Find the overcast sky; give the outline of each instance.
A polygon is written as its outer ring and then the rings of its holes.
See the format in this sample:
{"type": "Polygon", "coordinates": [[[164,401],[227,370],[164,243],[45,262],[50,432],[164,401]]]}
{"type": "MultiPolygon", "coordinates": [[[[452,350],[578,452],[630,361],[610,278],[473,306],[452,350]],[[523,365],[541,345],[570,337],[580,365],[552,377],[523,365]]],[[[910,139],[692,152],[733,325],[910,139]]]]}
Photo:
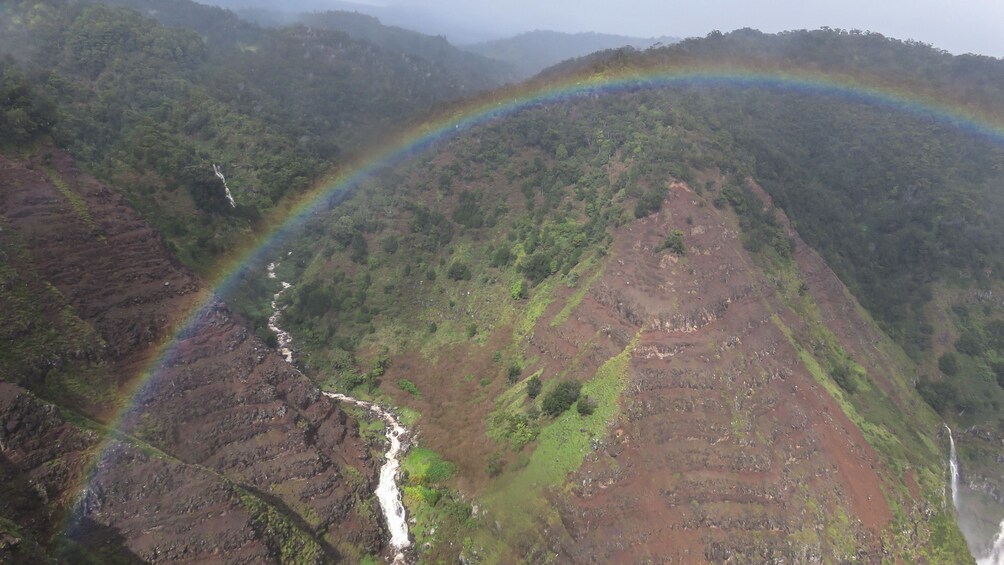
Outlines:
{"type": "Polygon", "coordinates": [[[360,0],[372,4],[401,4],[414,8],[429,8],[437,18],[454,25],[462,25],[479,31],[505,35],[536,29],[549,29],[568,32],[594,31],[646,37],[667,35],[685,37],[706,35],[709,30],[728,31],[743,27],[753,27],[767,32],[827,26],[836,28],[870,30],[901,39],[914,39],[954,53],[972,52],[1004,58],[1004,0],[838,0],[823,2],[808,0],[433,0],[360,0]]]}

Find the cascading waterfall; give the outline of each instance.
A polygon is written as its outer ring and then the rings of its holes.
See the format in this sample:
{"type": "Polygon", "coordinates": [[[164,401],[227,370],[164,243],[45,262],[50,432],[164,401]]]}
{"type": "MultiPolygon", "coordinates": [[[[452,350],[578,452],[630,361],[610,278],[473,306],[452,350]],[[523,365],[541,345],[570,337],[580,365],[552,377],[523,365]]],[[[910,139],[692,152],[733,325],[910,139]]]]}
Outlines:
{"type": "Polygon", "coordinates": [[[978,565],[1004,565],[1004,520],[1002,520],[997,533],[994,539],[988,554],[983,557],[978,557],[976,561],[978,565]]]}
{"type": "MultiPolygon", "coordinates": [[[[950,455],[949,464],[951,479],[950,485],[953,504],[957,514],[961,512],[961,505],[959,499],[960,470],[954,439],[951,428],[945,423],[945,427],[948,432],[950,443],[950,455]]],[[[1002,520],[997,533],[993,541],[987,554],[983,556],[974,556],[978,565],[1004,565],[1004,520],[1002,520]]]]}
{"type": "Polygon", "coordinates": [[[951,428],[945,423],[945,427],[948,432],[950,443],[950,458],[949,463],[951,484],[950,485],[953,505],[958,514],[960,507],[958,498],[959,486],[959,466],[957,456],[956,448],[951,428]]]}
{"type": "MultiPolygon", "coordinates": [[[[278,343],[278,349],[285,360],[289,363],[293,363],[292,339],[291,335],[278,326],[278,322],[281,311],[278,306],[278,301],[281,295],[292,286],[288,282],[281,281],[282,289],[273,295],[273,299],[271,303],[272,313],[268,320],[268,328],[276,334],[278,343]]],[[[270,263],[268,266],[268,277],[272,279],[276,279],[275,270],[277,263],[270,263]]]]}
{"type": "MultiPolygon", "coordinates": [[[[351,403],[371,411],[386,422],[386,436],[389,442],[389,447],[385,455],[385,463],[381,468],[376,494],[391,535],[390,546],[394,552],[393,565],[403,565],[407,562],[404,551],[411,545],[406,513],[397,479],[400,466],[400,457],[404,450],[404,441],[408,432],[393,413],[377,404],[338,393],[324,392],[326,396],[337,400],[351,403]]],[[[278,300],[285,291],[292,287],[288,282],[281,281],[282,289],[273,295],[272,312],[268,322],[268,328],[277,334],[280,351],[287,362],[293,363],[292,336],[278,326],[281,311],[278,307],[278,300]]],[[[268,278],[275,279],[277,263],[270,263],[267,268],[268,278]]]]}
{"type": "Polygon", "coordinates": [[[212,167],[216,176],[222,181],[225,191],[225,195],[228,201],[233,208],[237,207],[235,201],[227,184],[226,179],[223,174],[220,168],[214,163],[212,167]]]}
{"type": "Polygon", "coordinates": [[[323,392],[328,397],[358,405],[375,413],[387,423],[387,435],[390,445],[385,455],[386,460],[380,471],[378,486],[375,493],[385,517],[391,536],[390,545],[396,553],[392,562],[396,565],[401,565],[405,563],[404,551],[410,544],[406,514],[397,480],[400,463],[399,457],[402,452],[403,445],[402,441],[407,434],[406,430],[392,413],[376,404],[354,398],[340,393],[323,392]]]}

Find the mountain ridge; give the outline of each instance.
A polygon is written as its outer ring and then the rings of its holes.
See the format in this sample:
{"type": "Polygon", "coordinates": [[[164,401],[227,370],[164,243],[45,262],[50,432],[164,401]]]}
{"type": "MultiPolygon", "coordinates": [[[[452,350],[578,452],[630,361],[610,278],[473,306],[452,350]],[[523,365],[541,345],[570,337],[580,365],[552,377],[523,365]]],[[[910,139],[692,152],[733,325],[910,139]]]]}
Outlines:
{"type": "MultiPolygon", "coordinates": [[[[5,424],[81,434],[65,452],[46,451],[26,434],[12,436],[0,468],[13,486],[60,466],[78,477],[105,433],[118,440],[82,511],[95,540],[107,535],[126,558],[183,559],[189,549],[180,532],[196,513],[228,531],[227,540],[250,540],[253,559],[358,560],[380,553],[382,535],[372,498],[375,425],[320,398],[318,386],[394,403],[418,435],[400,480],[421,559],[602,559],[631,562],[666,555],[699,560],[878,560],[897,557],[955,564],[967,552],[957,522],[997,523],[1000,509],[964,488],[965,513],[957,518],[947,501],[943,417],[974,430],[957,438],[963,471],[994,486],[1001,310],[995,302],[1000,245],[993,214],[1001,151],[987,140],[867,103],[803,92],[699,84],[670,89],[630,88],[532,105],[462,131],[369,178],[338,204],[320,208],[289,241],[282,278],[296,283],[279,305],[310,381],[277,357],[260,322],[277,285],[248,264],[225,299],[248,318],[213,300],[176,340],[179,318],[214,290],[176,260],[186,248],[170,246],[172,229],[150,227],[165,206],[143,208],[124,196],[150,168],[171,171],[160,111],[147,113],[145,136],[91,138],[95,153],[141,138],[144,154],[114,176],[78,144],[70,148],[104,178],[95,181],[51,142],[81,141],[63,126],[72,89],[36,69],[25,76],[4,61],[4,120],[19,127],[1,162],[0,241],[7,337],[0,361],[16,378],[4,375],[0,411],[5,424]],[[194,494],[159,483],[149,504],[173,503],[163,515],[138,516],[132,505],[143,474],[191,478],[212,509],[184,505],[194,494]],[[124,434],[101,427],[165,338],[174,345],[124,421],[124,434]],[[177,526],[172,544],[156,544],[158,519],[177,526]],[[232,523],[212,515],[219,509],[239,514],[232,523]],[[960,217],[978,229],[958,230],[960,217]]],[[[540,86],[618,70],[760,59],[778,67],[859,69],[868,74],[895,67],[931,92],[946,91],[992,113],[997,83],[973,79],[997,63],[977,58],[953,58],[914,44],[829,30],[769,35],[743,30],[647,51],[609,51],[560,65],[535,79],[540,86]],[[928,64],[953,81],[920,80],[928,64]]],[[[73,483],[56,473],[44,498],[15,487],[5,491],[2,527],[37,555],[60,545],[51,521],[27,531],[5,517],[67,510],[73,483]]],[[[183,161],[188,194],[203,206],[183,209],[185,224],[234,222],[249,210],[227,205],[220,184],[199,161],[183,161]]],[[[192,39],[111,10],[74,23],[114,22],[144,46],[150,36],[193,47],[164,69],[185,74],[206,55],[192,39]]],[[[276,53],[320,56],[343,36],[298,27],[270,37],[276,53]]],[[[130,57],[114,55],[81,69],[108,97],[131,85],[130,57]]],[[[266,71],[268,60],[248,51],[221,84],[266,71]]],[[[261,175],[288,173],[278,157],[261,163],[261,175]]],[[[265,101],[288,99],[293,83],[272,88],[265,101]]],[[[219,129],[235,144],[249,129],[219,129]]],[[[361,66],[374,53],[363,49],[348,64],[361,66]]],[[[172,194],[172,189],[152,187],[153,198],[172,194]]],[[[320,107],[293,96],[301,110],[320,107]]],[[[505,97],[514,87],[476,98],[505,97]]],[[[265,129],[281,112],[261,117],[265,129]]],[[[234,93],[235,107],[253,103],[234,93]]],[[[189,241],[190,250],[216,241],[189,241]]]]}
{"type": "Polygon", "coordinates": [[[528,78],[549,67],[566,60],[585,56],[598,51],[628,47],[644,50],[650,47],[679,42],[679,38],[667,36],[655,38],[644,38],[592,32],[567,33],[545,30],[535,30],[518,34],[512,37],[461,46],[466,50],[510,64],[520,72],[521,78],[528,78]]]}

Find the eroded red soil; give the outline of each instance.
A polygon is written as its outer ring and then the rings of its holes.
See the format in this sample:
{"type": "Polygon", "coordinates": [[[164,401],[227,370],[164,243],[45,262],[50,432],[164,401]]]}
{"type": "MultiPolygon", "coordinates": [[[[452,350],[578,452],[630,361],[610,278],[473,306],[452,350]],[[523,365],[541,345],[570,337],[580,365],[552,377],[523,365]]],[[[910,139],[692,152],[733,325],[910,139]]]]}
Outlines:
{"type": "MultiPolygon", "coordinates": [[[[349,542],[376,552],[381,544],[376,507],[367,507],[377,466],[358,436],[357,426],[309,381],[235,321],[223,303],[213,302],[176,341],[165,357],[152,365],[152,378],[143,381],[136,398],[119,398],[134,405],[120,427],[168,455],[150,455],[123,441],[101,448],[98,435],[68,428],[51,405],[34,398],[29,414],[51,414],[51,427],[81,440],[50,445],[29,442],[21,411],[10,409],[33,397],[17,386],[3,385],[0,398],[8,409],[0,411],[0,427],[15,435],[0,444],[5,461],[4,480],[19,481],[65,468],[60,476],[46,484],[45,506],[66,511],[73,496],[86,485],[86,498],[77,522],[109,529],[138,557],[149,560],[224,561],[243,558],[253,562],[277,557],[283,537],[240,500],[250,492],[315,536],[330,559],[339,558],[338,543],[349,542]],[[101,457],[93,477],[85,475],[87,464],[101,457]]],[[[206,297],[201,280],[175,261],[158,234],[113,190],[80,173],[66,155],[54,150],[48,160],[16,161],[0,157],[0,210],[7,232],[27,254],[15,264],[22,281],[40,293],[53,287],[60,298],[44,312],[55,319],[67,307],[96,335],[85,350],[51,353],[49,367],[78,367],[112,380],[111,390],[129,390],[166,340],[172,340],[184,316],[206,297]]],[[[49,368],[43,363],[24,374],[2,376],[29,389],[45,390],[49,368]]],[[[98,419],[113,406],[82,402],[82,408],[98,419]]],[[[55,534],[60,523],[56,511],[37,530],[55,534]]],[[[18,517],[17,509],[4,508],[3,515],[18,517]]]]}
{"type": "MultiPolygon", "coordinates": [[[[781,327],[801,323],[776,295],[775,288],[742,247],[731,213],[708,206],[681,184],[674,184],[663,211],[618,229],[607,270],[575,312],[569,329],[576,337],[538,330],[534,344],[543,356],[570,353],[587,340],[599,349],[595,366],[640,331],[640,342],[632,354],[629,383],[622,404],[623,412],[605,448],[594,453],[574,479],[574,494],[554,497],[570,539],[558,549],[573,562],[762,562],[780,558],[787,562],[808,562],[841,549],[825,546],[817,529],[833,528],[865,553],[856,557],[877,560],[881,550],[878,534],[892,516],[881,490],[877,456],[834,399],[817,383],[781,327]],[[685,231],[686,257],[651,251],[675,228],[685,231]]],[[[812,292],[823,295],[827,315],[845,318],[844,328],[863,325],[839,282],[828,272],[814,276],[812,292]]],[[[809,254],[799,243],[799,257],[809,254]]]]}

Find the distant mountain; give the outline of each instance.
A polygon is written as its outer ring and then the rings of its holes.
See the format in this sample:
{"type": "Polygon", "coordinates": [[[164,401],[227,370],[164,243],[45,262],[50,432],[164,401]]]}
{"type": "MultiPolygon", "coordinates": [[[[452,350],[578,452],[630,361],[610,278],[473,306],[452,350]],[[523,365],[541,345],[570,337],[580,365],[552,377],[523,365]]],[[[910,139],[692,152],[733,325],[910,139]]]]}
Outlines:
{"type": "Polygon", "coordinates": [[[431,107],[489,86],[485,79],[450,70],[447,64],[386,49],[337,31],[299,26],[271,30],[246,21],[229,11],[184,0],[115,0],[105,3],[51,4],[52,9],[34,14],[32,1],[3,5],[10,17],[0,17],[6,28],[0,36],[0,53],[10,54],[55,105],[52,132],[58,143],[103,181],[121,185],[134,206],[163,233],[186,265],[201,272],[254,225],[258,218],[288,194],[295,194],[313,183],[345,153],[360,149],[431,107]],[[219,200],[218,182],[209,165],[217,162],[235,188],[236,209],[219,200]],[[19,23],[31,15],[45,33],[19,23]]]}
{"type": "Polygon", "coordinates": [[[573,34],[551,31],[537,31],[524,33],[507,39],[502,39],[462,46],[463,48],[490,58],[509,63],[525,78],[533,75],[548,67],[565,60],[583,56],[598,51],[629,46],[639,49],[645,49],[658,44],[669,44],[678,42],[679,38],[666,36],[657,38],[642,38],[590,32],[573,34]]]}
{"type": "Polygon", "coordinates": [[[205,2],[237,11],[256,10],[281,13],[286,15],[333,10],[363,14],[378,18],[384,25],[397,26],[429,35],[446,37],[454,43],[475,43],[498,38],[503,34],[480,28],[455,14],[435,12],[426,6],[413,6],[406,3],[379,5],[338,0],[292,0],[279,4],[270,0],[204,0],[205,2]]]}
{"type": "Polygon", "coordinates": [[[454,76],[462,81],[467,90],[478,90],[508,82],[514,82],[518,77],[517,71],[510,63],[461,49],[451,44],[445,37],[429,35],[400,27],[384,25],[377,17],[356,11],[327,11],[304,13],[279,12],[268,9],[251,8],[237,11],[241,17],[266,27],[301,25],[311,28],[342,32],[355,39],[367,41],[388,51],[396,52],[438,63],[454,76]]]}

